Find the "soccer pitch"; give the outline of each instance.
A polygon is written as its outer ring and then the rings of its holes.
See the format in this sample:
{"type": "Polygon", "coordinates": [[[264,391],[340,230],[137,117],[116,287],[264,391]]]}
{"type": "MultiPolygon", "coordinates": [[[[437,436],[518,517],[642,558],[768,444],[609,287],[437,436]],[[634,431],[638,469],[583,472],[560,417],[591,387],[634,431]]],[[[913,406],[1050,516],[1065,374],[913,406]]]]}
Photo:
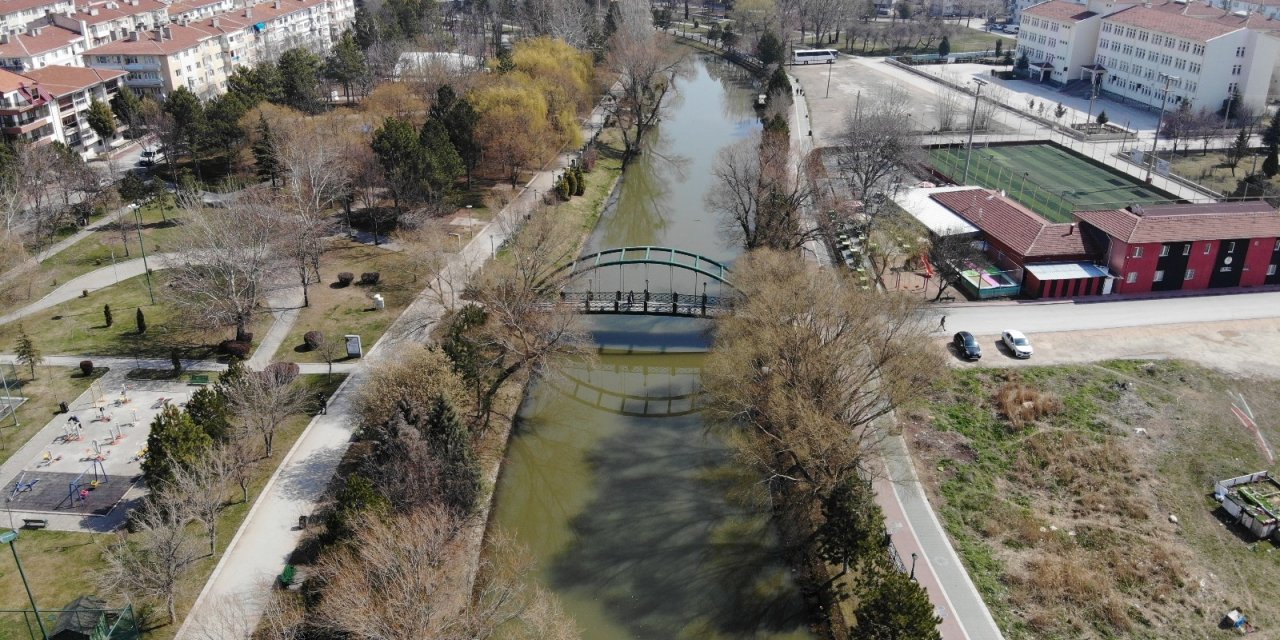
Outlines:
{"type": "MultiPolygon", "coordinates": [[[[1135,178],[1099,165],[1058,146],[1042,143],[974,147],[970,162],[968,183],[1005,192],[1007,196],[1054,222],[1072,222],[1071,212],[1079,210],[1121,208],[1133,204],[1147,204],[1177,201],[1177,197],[1145,184],[1135,178]]],[[[933,167],[959,184],[963,180],[966,150],[962,147],[934,148],[929,152],[933,167]]]]}

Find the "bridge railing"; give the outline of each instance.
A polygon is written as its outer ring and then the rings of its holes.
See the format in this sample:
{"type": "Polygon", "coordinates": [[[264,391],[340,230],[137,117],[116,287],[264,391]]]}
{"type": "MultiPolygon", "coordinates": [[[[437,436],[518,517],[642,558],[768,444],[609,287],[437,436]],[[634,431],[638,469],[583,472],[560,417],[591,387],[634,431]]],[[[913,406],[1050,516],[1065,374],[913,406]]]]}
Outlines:
{"type": "Polygon", "coordinates": [[[574,307],[583,313],[606,314],[610,313],[625,314],[674,315],[701,317],[709,317],[731,313],[737,301],[737,296],[714,296],[706,294],[682,294],[677,292],[623,291],[604,292],[594,291],[561,291],[560,303],[574,307]]]}

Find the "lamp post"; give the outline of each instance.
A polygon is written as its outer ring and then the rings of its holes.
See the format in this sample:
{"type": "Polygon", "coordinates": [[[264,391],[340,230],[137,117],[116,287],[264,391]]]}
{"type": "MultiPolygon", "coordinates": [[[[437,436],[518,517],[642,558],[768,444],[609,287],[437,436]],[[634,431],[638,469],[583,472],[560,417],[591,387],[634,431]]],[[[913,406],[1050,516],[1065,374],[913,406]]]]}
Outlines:
{"type": "Polygon", "coordinates": [[[824,97],[829,98],[829,92],[832,73],[832,69],[834,65],[834,61],[828,63],[828,76],[826,86],[826,93],[824,97]]]}
{"type": "MultiPolygon", "coordinates": [[[[1089,106],[1085,124],[1087,130],[1089,122],[1092,120],[1092,114],[1100,83],[1098,82],[1099,72],[1091,70],[1090,72],[1091,78],[1091,90],[1089,106]]],[[[1105,74],[1105,70],[1100,73],[1105,74]]]]}
{"type": "Polygon", "coordinates": [[[912,552],[911,555],[912,560],[912,564],[909,578],[914,581],[915,580],[914,576],[917,558],[918,558],[918,554],[916,552],[912,552]]]}
{"type": "Polygon", "coordinates": [[[130,206],[134,213],[137,224],[137,231],[147,284],[151,304],[155,304],[154,294],[152,286],[152,282],[145,249],[145,243],[141,234],[141,230],[142,224],[140,214],[140,206],[136,203],[132,203],[130,206]]]}
{"type": "Polygon", "coordinates": [[[494,235],[490,234],[489,238],[491,246],[491,259],[496,258],[496,251],[495,240],[494,235]]]}
{"type": "Polygon", "coordinates": [[[1,369],[0,372],[0,384],[3,384],[6,398],[6,404],[8,405],[10,413],[13,417],[14,421],[14,427],[16,428],[20,427],[20,423],[17,417],[16,412],[17,405],[13,404],[14,398],[10,395],[10,391],[7,383],[7,379],[1,369]]]}
{"type": "Polygon", "coordinates": [[[1156,155],[1159,135],[1162,127],[1163,116],[1166,108],[1167,96],[1172,81],[1178,79],[1178,77],[1163,73],[1159,75],[1164,81],[1164,86],[1162,90],[1162,99],[1156,129],[1153,136],[1152,157],[1147,167],[1146,180],[1149,184],[1151,180],[1152,171],[1157,159],[1156,155]]]}
{"type": "Polygon", "coordinates": [[[28,583],[14,542],[18,536],[18,531],[15,529],[0,534],[0,543],[7,543],[10,547],[19,573],[34,613],[41,635],[42,640],[48,640],[48,634],[41,618],[39,611],[28,583]]]}
{"type": "Polygon", "coordinates": [[[968,146],[966,155],[964,171],[962,183],[967,184],[972,149],[972,145],[974,134],[976,127],[976,115],[979,105],[981,88],[988,82],[979,78],[974,78],[976,85],[974,106],[971,118],[971,125],[968,140],[968,146]]]}

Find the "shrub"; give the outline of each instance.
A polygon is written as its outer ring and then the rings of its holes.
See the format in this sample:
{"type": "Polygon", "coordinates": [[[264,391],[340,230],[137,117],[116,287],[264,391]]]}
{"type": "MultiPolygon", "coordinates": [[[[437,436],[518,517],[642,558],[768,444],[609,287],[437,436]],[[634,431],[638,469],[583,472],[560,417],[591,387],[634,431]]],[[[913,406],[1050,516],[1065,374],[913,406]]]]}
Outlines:
{"type": "Polygon", "coordinates": [[[996,403],[999,410],[1014,427],[1021,428],[1028,422],[1033,421],[1043,416],[1059,412],[1063,408],[1060,400],[1054,395],[1044,393],[1017,380],[1013,379],[1005,383],[996,393],[996,403]]]}
{"type": "Polygon", "coordinates": [[[380,279],[380,272],[366,272],[361,274],[360,281],[362,285],[376,285],[380,279]]]}
{"type": "Polygon", "coordinates": [[[354,274],[350,272],[342,272],[337,275],[338,283],[342,287],[349,286],[354,280],[354,274]]]}
{"type": "Polygon", "coordinates": [[[594,169],[598,159],[598,151],[594,145],[590,146],[583,152],[581,162],[582,167],[585,172],[590,172],[594,169]]]}
{"type": "Polygon", "coordinates": [[[314,351],[319,349],[324,340],[324,336],[322,332],[318,331],[309,331],[304,334],[304,342],[308,350],[314,351]]]}
{"type": "Polygon", "coordinates": [[[582,169],[578,167],[574,167],[572,174],[574,181],[574,195],[581,196],[585,194],[585,178],[584,180],[582,169]]]}
{"type": "Polygon", "coordinates": [[[94,368],[93,362],[90,360],[83,360],[79,362],[79,367],[85,377],[91,376],[93,372],[94,368]]]}
{"type": "Polygon", "coordinates": [[[283,385],[293,381],[300,374],[300,368],[296,363],[288,362],[277,362],[269,365],[263,369],[262,375],[269,380],[273,381],[278,385],[283,385]]]}
{"type": "Polygon", "coordinates": [[[219,344],[219,351],[224,354],[239,358],[247,358],[250,352],[251,347],[249,342],[233,340],[225,340],[219,344]]]}

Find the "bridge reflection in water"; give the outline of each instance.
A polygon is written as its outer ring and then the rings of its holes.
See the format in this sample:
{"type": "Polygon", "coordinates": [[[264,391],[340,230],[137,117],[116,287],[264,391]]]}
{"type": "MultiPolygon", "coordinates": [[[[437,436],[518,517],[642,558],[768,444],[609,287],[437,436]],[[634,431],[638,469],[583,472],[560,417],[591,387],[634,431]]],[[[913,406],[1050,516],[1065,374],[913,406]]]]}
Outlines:
{"type": "Polygon", "coordinates": [[[628,365],[615,361],[608,363],[598,363],[591,368],[563,367],[544,377],[544,382],[570,400],[589,407],[621,416],[663,418],[689,415],[700,410],[698,400],[702,394],[701,381],[702,367],[684,367],[628,365]],[[654,386],[649,376],[666,381],[662,386],[654,386]],[[644,392],[639,394],[628,393],[630,387],[644,392]]]}

